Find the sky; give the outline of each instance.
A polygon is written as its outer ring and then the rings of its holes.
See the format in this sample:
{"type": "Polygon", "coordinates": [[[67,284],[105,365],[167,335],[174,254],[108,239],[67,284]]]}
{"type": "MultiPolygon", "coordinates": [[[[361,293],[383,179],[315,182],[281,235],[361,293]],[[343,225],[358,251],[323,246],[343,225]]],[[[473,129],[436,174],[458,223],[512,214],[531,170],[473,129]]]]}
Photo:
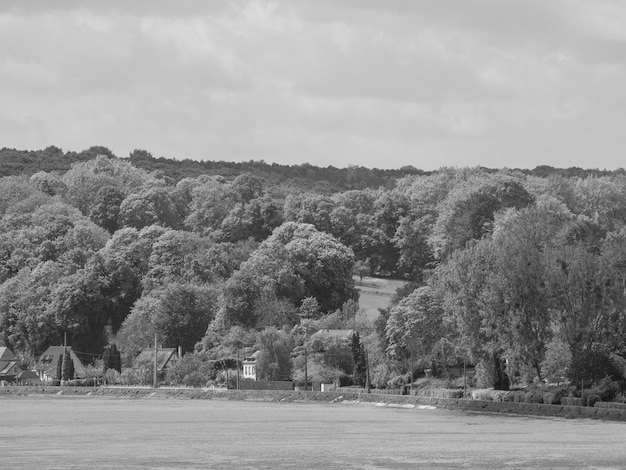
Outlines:
{"type": "Polygon", "coordinates": [[[408,165],[428,171],[443,167],[534,168],[539,165],[608,169],[626,167],[626,2],[619,0],[235,0],[109,0],[101,2],[78,0],[0,1],[0,147],[34,150],[54,145],[66,151],[80,151],[96,145],[106,146],[122,158],[137,148],[159,158],[238,161],[263,160],[268,163],[397,168],[408,165]]]}

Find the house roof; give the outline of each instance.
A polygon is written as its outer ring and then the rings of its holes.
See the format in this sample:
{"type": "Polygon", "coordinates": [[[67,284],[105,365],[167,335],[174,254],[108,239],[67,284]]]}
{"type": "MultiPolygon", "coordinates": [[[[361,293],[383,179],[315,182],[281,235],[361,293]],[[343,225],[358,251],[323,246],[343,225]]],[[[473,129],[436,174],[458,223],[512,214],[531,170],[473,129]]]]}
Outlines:
{"type": "Polygon", "coordinates": [[[260,353],[260,351],[257,351],[252,354],[251,355],[244,358],[243,363],[255,363],[257,360],[258,356],[260,353]]]}
{"type": "Polygon", "coordinates": [[[9,361],[14,360],[17,358],[16,357],[12,351],[8,348],[4,346],[0,346],[0,361],[9,361]]]}
{"type": "MultiPolygon", "coordinates": [[[[43,371],[45,375],[52,379],[58,379],[61,377],[57,377],[58,367],[58,362],[62,360],[65,347],[63,346],[50,346],[40,357],[35,366],[35,371],[43,371]]],[[[74,364],[74,373],[75,377],[85,377],[85,368],[81,361],[71,347],[67,345],[67,349],[74,364]]]]}
{"type": "Polygon", "coordinates": [[[19,380],[30,379],[38,379],[39,377],[38,375],[35,371],[31,370],[20,370],[17,375],[17,379],[19,380]]]}
{"type": "MultiPolygon", "coordinates": [[[[178,353],[176,348],[157,348],[157,369],[161,371],[167,368],[170,364],[172,358],[178,358],[178,353]]],[[[154,360],[155,352],[154,348],[149,348],[142,350],[133,362],[133,368],[137,368],[147,364],[154,365],[154,360]]]]}
{"type": "Polygon", "coordinates": [[[16,361],[0,361],[0,376],[7,377],[15,377],[19,372],[21,370],[16,361]]]}

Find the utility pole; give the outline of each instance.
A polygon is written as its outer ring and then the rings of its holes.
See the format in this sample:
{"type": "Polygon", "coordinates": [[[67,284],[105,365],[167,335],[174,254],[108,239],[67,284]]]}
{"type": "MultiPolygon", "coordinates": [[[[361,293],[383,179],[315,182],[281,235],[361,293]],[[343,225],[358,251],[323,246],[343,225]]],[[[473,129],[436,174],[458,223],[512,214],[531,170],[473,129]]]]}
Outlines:
{"type": "Polygon", "coordinates": [[[240,387],[239,383],[240,379],[239,368],[239,348],[237,348],[236,353],[236,370],[237,374],[236,379],[237,379],[236,383],[237,389],[238,391],[240,387]]]}
{"type": "Polygon", "coordinates": [[[366,370],[366,385],[367,393],[371,393],[370,373],[368,353],[366,349],[365,348],[364,354],[365,352],[366,370]]]}
{"type": "Polygon", "coordinates": [[[153,388],[157,388],[157,368],[158,354],[157,337],[157,333],[155,333],[154,336],[154,363],[153,384],[153,388]]]}
{"type": "Polygon", "coordinates": [[[59,382],[62,386],[64,381],[63,376],[63,372],[64,366],[63,361],[65,361],[67,352],[67,333],[65,330],[64,335],[64,346],[63,355],[61,363],[61,375],[59,378],[60,382],[59,382]]]}
{"type": "Polygon", "coordinates": [[[463,367],[464,385],[464,389],[463,398],[467,398],[467,384],[466,365],[466,361],[464,356],[463,363],[463,367]]]}
{"type": "Polygon", "coordinates": [[[304,357],[305,361],[304,366],[304,392],[308,391],[308,366],[307,349],[305,345],[304,350],[304,357]]]}

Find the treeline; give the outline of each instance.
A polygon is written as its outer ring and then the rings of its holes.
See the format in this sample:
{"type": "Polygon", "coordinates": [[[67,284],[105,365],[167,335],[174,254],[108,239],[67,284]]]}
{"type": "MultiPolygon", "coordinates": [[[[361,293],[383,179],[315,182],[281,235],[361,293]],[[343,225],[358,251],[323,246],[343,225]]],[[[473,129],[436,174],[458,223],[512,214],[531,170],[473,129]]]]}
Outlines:
{"type": "MultiPolygon", "coordinates": [[[[566,377],[575,380],[598,380],[598,373],[609,373],[625,351],[626,321],[623,302],[626,283],[626,251],[622,249],[626,219],[626,176],[620,173],[588,177],[536,176],[513,170],[447,169],[389,180],[381,187],[324,192],[275,184],[258,172],[173,178],[160,169],[150,171],[106,154],[73,163],[67,171],[43,171],[0,178],[0,336],[26,363],[51,344],[59,344],[65,332],[75,350],[98,357],[109,343],[117,342],[127,363],[157,335],[164,346],[184,348],[189,371],[205,369],[214,380],[236,356],[259,349],[261,378],[268,380],[301,377],[304,351],[319,359],[309,375],[320,378],[346,377],[363,384],[362,364],[367,350],[372,383],[381,387],[426,368],[442,371],[463,360],[478,364],[482,382],[504,387],[506,381],[566,377]],[[374,328],[360,317],[353,273],[401,278],[408,281],[390,310],[384,311],[374,328]],[[340,329],[359,330],[356,339],[321,334],[340,329]]],[[[135,152],[135,159],[152,160],[135,152]]]]}
{"type": "MultiPolygon", "coordinates": [[[[185,178],[194,178],[200,175],[219,176],[232,179],[242,174],[253,174],[263,179],[269,186],[280,187],[285,191],[296,189],[328,194],[344,190],[386,187],[390,188],[394,186],[397,179],[408,176],[428,175],[433,172],[420,170],[412,166],[406,166],[399,169],[381,169],[358,166],[350,166],[346,168],[322,167],[310,164],[291,165],[269,164],[262,161],[233,162],[209,160],[205,161],[197,161],[189,159],[177,160],[161,157],[154,157],[146,150],[135,150],[127,157],[132,165],[152,173],[158,172],[163,177],[170,178],[177,182],[185,178]]],[[[42,150],[28,151],[5,148],[0,149],[0,176],[31,175],[40,171],[53,172],[66,172],[73,163],[88,161],[99,155],[118,157],[108,148],[101,146],[93,146],[81,152],[65,151],[55,146],[51,146],[42,150]]],[[[514,170],[528,176],[578,178],[624,175],[625,169],[610,170],[588,169],[573,167],[564,169],[543,165],[532,169],[520,169],[514,170]]],[[[484,168],[487,173],[496,173],[498,170],[484,168]]]]}
{"type": "MultiPolygon", "coordinates": [[[[243,174],[254,174],[270,185],[288,192],[294,188],[306,189],[327,194],[341,190],[352,189],[377,188],[383,186],[393,186],[396,179],[405,176],[429,173],[409,166],[396,170],[369,169],[361,166],[351,166],[347,168],[320,167],[309,164],[291,165],[268,164],[263,161],[250,161],[244,162],[177,160],[153,157],[149,152],[142,150],[133,150],[127,160],[134,166],[152,173],[158,173],[161,178],[169,178],[176,182],[189,177],[194,178],[200,175],[219,176],[231,179],[243,174]]],[[[64,152],[57,147],[51,146],[42,150],[26,151],[4,148],[0,149],[0,176],[31,175],[40,171],[53,172],[66,172],[73,163],[88,161],[99,155],[104,155],[112,158],[117,157],[107,147],[95,146],[81,152],[64,152]]]]}

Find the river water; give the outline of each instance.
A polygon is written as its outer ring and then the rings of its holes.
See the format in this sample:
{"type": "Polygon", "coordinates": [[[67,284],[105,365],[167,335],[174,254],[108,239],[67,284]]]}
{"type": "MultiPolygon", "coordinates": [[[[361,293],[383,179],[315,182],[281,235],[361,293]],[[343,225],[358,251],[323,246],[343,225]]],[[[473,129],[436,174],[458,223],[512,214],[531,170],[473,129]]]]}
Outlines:
{"type": "Polygon", "coordinates": [[[626,468],[626,423],[478,414],[446,410],[388,407],[362,403],[286,403],[148,398],[141,399],[86,397],[28,397],[24,398],[0,398],[0,469],[200,469],[211,468],[240,469],[313,468],[317,469],[440,468],[521,469],[626,468]]]}

